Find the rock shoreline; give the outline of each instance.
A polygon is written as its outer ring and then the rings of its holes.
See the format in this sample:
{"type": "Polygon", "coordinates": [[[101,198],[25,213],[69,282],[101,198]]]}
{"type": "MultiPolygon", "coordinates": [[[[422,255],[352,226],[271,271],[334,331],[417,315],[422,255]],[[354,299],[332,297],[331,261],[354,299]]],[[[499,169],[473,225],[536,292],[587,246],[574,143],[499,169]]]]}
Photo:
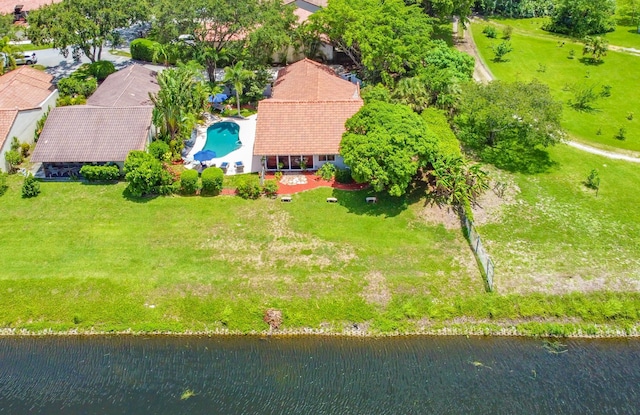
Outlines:
{"type": "Polygon", "coordinates": [[[27,336],[39,337],[50,336],[146,336],[201,337],[228,336],[281,337],[316,336],[362,338],[404,337],[429,336],[471,336],[494,337],[521,337],[538,338],[542,337],[595,339],[612,338],[640,338],[640,325],[636,325],[629,329],[623,329],[619,327],[603,325],[594,325],[595,333],[588,333],[580,328],[569,334],[559,335],[551,333],[533,335],[514,326],[504,327],[475,327],[471,324],[464,327],[447,327],[404,332],[370,332],[366,330],[348,329],[341,331],[334,331],[322,329],[302,328],[243,332],[218,328],[212,330],[184,331],[138,331],[130,329],[117,331],[106,331],[87,329],[53,330],[54,329],[34,330],[11,328],[0,328],[0,337],[27,336]]]}

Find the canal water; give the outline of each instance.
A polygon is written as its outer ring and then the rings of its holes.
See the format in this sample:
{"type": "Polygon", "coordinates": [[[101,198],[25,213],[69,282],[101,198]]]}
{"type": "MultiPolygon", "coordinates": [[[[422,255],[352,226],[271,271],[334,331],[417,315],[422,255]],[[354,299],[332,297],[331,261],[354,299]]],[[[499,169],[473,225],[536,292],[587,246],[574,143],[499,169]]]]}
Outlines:
{"type": "Polygon", "coordinates": [[[564,340],[560,343],[516,338],[416,337],[370,339],[326,337],[268,338],[248,337],[10,337],[0,338],[0,414],[173,414],[625,414],[640,413],[640,340],[564,340]]]}

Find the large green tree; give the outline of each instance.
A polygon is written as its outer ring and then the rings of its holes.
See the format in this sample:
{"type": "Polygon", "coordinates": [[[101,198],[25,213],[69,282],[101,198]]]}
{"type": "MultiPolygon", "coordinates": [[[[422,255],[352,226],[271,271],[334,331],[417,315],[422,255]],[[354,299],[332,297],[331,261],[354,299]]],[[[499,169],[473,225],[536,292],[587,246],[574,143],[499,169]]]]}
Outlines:
{"type": "Polygon", "coordinates": [[[438,139],[428,129],[426,122],[408,106],[377,101],[373,101],[365,105],[351,118],[346,123],[346,130],[341,141],[340,152],[346,164],[350,166],[353,178],[358,182],[369,182],[376,191],[386,190],[391,196],[400,196],[404,194],[420,168],[425,167],[438,148],[438,139]]]}
{"type": "Polygon", "coordinates": [[[135,22],[146,19],[148,9],[145,1],[130,2],[123,0],[66,0],[60,3],[48,5],[31,12],[28,17],[28,24],[27,35],[34,44],[45,44],[52,41],[54,47],[60,50],[61,54],[66,57],[71,49],[73,53],[83,52],[92,62],[101,60],[101,55],[103,47],[114,29],[129,26],[135,22]]]}
{"type": "Polygon", "coordinates": [[[192,39],[187,43],[193,50],[193,54],[199,62],[205,66],[210,81],[215,82],[215,75],[217,68],[242,60],[251,66],[265,63],[276,52],[292,43],[293,26],[296,20],[292,5],[284,6],[280,0],[158,0],[154,6],[152,35],[159,41],[164,43],[176,40],[180,34],[192,35],[192,39]]]}
{"type": "Polygon", "coordinates": [[[388,85],[393,83],[394,79],[406,73],[411,73],[421,66],[423,58],[431,47],[432,21],[417,5],[406,5],[403,0],[331,0],[327,7],[316,12],[310,18],[318,33],[325,34],[336,49],[345,53],[355,66],[358,71],[364,74],[366,81],[381,81],[388,85]]]}
{"type": "Polygon", "coordinates": [[[617,0],[617,13],[619,17],[619,23],[626,25],[633,26],[637,26],[637,33],[640,33],[640,0],[617,0]]]}
{"type": "Polygon", "coordinates": [[[545,147],[559,142],[565,137],[560,124],[562,116],[562,104],[551,96],[548,86],[536,81],[528,83],[519,82],[511,83],[495,81],[486,85],[470,83],[464,86],[457,109],[458,113],[454,121],[460,140],[472,149],[489,159],[495,161],[494,157],[506,156],[509,150],[513,150],[511,156],[533,154],[541,147],[545,147]]]}
{"type": "Polygon", "coordinates": [[[550,31],[569,35],[581,38],[588,35],[605,33],[615,30],[615,21],[614,17],[615,9],[615,0],[558,0],[551,15],[551,22],[544,28],[550,31]]]}

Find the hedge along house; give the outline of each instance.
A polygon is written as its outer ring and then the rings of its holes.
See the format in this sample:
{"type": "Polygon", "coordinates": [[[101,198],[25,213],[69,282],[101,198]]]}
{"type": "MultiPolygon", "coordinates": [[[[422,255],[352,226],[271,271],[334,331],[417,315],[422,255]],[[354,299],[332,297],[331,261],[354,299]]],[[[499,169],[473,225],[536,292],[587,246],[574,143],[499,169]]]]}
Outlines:
{"type": "Polygon", "coordinates": [[[132,65],[110,75],[89,98],[86,105],[57,108],[51,111],[31,159],[35,163],[43,163],[36,173],[37,177],[49,178],[77,176],[83,164],[96,164],[117,163],[121,168],[129,150],[144,150],[155,132],[152,123],[153,106],[149,96],[158,92],[160,88],[157,82],[156,73],[139,65],[132,65]]]}
{"type": "Polygon", "coordinates": [[[152,138],[152,107],[148,106],[110,108],[86,106],[69,106],[55,108],[51,110],[30,161],[43,164],[38,173],[40,177],[52,178],[77,176],[83,164],[101,164],[115,163],[122,169],[125,159],[131,150],[144,150],[152,138]]]}
{"type": "Polygon", "coordinates": [[[305,58],[280,70],[273,86],[272,97],[259,102],[254,151],[254,166],[262,166],[267,170],[297,171],[307,169],[314,170],[320,168],[326,161],[341,167],[345,166],[339,154],[340,143],[345,129],[345,122],[357,112],[363,105],[358,85],[342,79],[330,68],[305,58]]]}
{"type": "Polygon", "coordinates": [[[0,76],[0,171],[8,171],[9,167],[5,160],[5,153],[11,149],[11,145],[14,136],[22,143],[33,143],[38,120],[52,107],[56,105],[58,94],[57,89],[51,83],[53,76],[27,66],[23,66],[19,68],[0,76]]]}

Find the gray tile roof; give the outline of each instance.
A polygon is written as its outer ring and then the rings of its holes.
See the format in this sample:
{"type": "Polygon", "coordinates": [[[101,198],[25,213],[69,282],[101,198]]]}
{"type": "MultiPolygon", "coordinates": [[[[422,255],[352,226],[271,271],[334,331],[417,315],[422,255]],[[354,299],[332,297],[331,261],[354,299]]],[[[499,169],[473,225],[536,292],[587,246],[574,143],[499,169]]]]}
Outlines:
{"type": "Polygon", "coordinates": [[[144,150],[152,122],[152,107],[140,107],[110,108],[86,106],[68,106],[52,108],[31,158],[31,162],[123,162],[130,150],[144,150]]]}
{"type": "Polygon", "coordinates": [[[119,107],[153,105],[150,100],[149,93],[156,93],[160,90],[156,77],[156,72],[139,65],[135,64],[114,73],[107,77],[97,90],[87,99],[87,105],[106,107],[119,107]]]}

